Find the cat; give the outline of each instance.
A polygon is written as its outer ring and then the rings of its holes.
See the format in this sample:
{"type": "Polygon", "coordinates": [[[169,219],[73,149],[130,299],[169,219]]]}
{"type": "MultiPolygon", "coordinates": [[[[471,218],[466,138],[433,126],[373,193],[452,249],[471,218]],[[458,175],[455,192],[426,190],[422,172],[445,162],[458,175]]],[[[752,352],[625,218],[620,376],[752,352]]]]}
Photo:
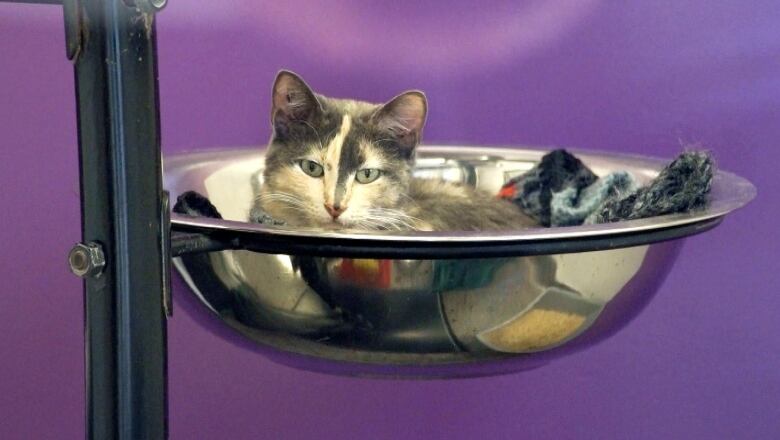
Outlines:
{"type": "Polygon", "coordinates": [[[252,211],[294,227],[311,227],[333,230],[473,231],[514,230],[537,226],[537,222],[524,214],[517,206],[494,195],[481,192],[467,186],[435,180],[415,178],[411,175],[416,149],[421,139],[428,107],[425,95],[419,91],[406,91],[382,105],[353,100],[331,98],[315,93],[301,77],[289,71],[280,71],[273,84],[271,118],[273,133],[266,152],[262,185],[255,199],[252,211]]]}

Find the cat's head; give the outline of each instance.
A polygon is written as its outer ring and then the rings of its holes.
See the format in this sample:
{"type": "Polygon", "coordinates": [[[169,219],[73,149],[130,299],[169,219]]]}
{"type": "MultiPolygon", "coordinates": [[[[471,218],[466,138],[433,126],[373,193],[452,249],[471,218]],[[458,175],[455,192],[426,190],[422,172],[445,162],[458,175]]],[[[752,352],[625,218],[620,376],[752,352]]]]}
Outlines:
{"type": "Polygon", "coordinates": [[[384,104],[372,104],[359,101],[329,98],[315,93],[299,76],[283,70],[277,76],[273,86],[271,115],[273,134],[266,154],[263,186],[258,201],[268,214],[293,226],[310,226],[331,229],[351,228],[366,229],[408,229],[410,221],[402,211],[409,185],[410,171],[416,147],[420,141],[427,111],[427,103],[424,94],[418,91],[409,91],[401,94],[384,104]]]}

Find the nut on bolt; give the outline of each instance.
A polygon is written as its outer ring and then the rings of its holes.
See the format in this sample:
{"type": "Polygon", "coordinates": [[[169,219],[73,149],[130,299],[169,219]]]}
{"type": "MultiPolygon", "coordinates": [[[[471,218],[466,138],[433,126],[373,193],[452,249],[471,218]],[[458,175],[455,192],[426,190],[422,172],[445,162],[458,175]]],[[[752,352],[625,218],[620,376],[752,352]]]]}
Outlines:
{"type": "Polygon", "coordinates": [[[68,257],[68,261],[71,272],[76,275],[83,278],[92,277],[97,277],[102,273],[106,263],[104,254],[102,248],[98,243],[91,242],[89,243],[79,243],[74,246],[69,253],[68,257]]]}

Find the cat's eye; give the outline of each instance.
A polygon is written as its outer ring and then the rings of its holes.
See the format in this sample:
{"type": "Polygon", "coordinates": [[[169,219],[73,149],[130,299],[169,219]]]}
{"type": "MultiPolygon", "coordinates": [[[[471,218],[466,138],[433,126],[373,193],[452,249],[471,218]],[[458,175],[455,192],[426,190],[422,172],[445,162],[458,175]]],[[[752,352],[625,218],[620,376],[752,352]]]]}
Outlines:
{"type": "Polygon", "coordinates": [[[312,177],[318,178],[323,176],[324,172],[323,166],[316,162],[307,159],[299,160],[299,165],[304,172],[308,175],[312,177]]]}
{"type": "Polygon", "coordinates": [[[371,169],[367,168],[358,170],[355,177],[357,182],[364,184],[370,183],[378,179],[382,173],[380,169],[371,169]]]}

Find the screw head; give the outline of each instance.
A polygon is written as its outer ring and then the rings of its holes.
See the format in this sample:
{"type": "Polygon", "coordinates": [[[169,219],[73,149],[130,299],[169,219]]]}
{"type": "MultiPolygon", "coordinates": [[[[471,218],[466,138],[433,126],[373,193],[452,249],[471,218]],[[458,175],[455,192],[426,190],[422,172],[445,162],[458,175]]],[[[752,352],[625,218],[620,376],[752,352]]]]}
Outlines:
{"type": "Polygon", "coordinates": [[[74,246],[69,253],[68,258],[69,267],[72,273],[82,278],[91,277],[95,278],[101,275],[106,264],[105,257],[101,246],[97,243],[91,242],[89,243],[79,243],[74,246]]]}

